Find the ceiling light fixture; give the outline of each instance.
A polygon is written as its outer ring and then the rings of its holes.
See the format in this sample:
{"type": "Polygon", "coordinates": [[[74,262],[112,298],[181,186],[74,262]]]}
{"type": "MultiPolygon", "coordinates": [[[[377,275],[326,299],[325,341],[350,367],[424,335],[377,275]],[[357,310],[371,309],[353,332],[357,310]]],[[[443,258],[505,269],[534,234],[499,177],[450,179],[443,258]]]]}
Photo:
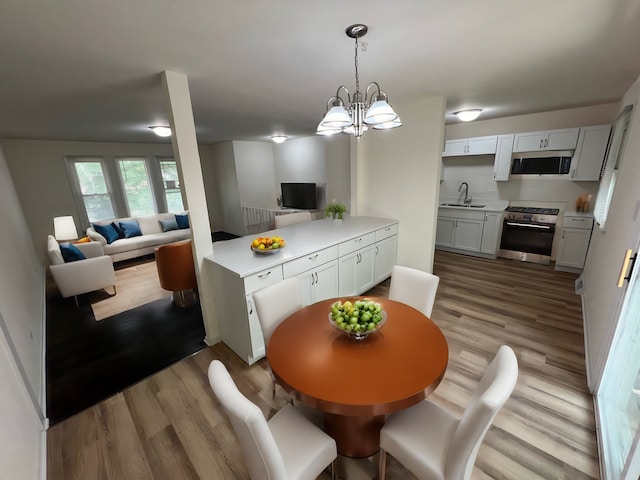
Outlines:
{"type": "Polygon", "coordinates": [[[475,120],[479,116],[482,111],[482,109],[466,109],[468,110],[463,110],[456,112],[452,114],[455,115],[459,118],[459,120],[467,122],[467,121],[471,121],[475,120]]]}
{"type": "Polygon", "coordinates": [[[378,82],[372,82],[367,86],[364,96],[359,90],[358,53],[358,39],[366,35],[368,28],[365,24],[355,24],[348,27],[345,32],[348,37],[355,39],[355,55],[354,59],[355,71],[356,89],[352,96],[345,86],[339,86],[336,95],[327,100],[327,112],[318,126],[316,134],[321,135],[331,135],[340,132],[353,135],[359,140],[369,126],[378,129],[396,128],[402,125],[398,116],[389,104],[387,94],[381,90],[378,82]],[[342,90],[346,95],[346,101],[340,95],[342,90]],[[373,88],[372,94],[369,92],[373,88]]]}
{"type": "Polygon", "coordinates": [[[284,135],[275,135],[271,136],[271,138],[274,143],[280,144],[286,141],[288,137],[284,135]]]}
{"type": "Polygon", "coordinates": [[[171,136],[172,133],[170,128],[165,126],[151,126],[153,127],[149,127],[155,134],[161,137],[167,137],[171,136]]]}

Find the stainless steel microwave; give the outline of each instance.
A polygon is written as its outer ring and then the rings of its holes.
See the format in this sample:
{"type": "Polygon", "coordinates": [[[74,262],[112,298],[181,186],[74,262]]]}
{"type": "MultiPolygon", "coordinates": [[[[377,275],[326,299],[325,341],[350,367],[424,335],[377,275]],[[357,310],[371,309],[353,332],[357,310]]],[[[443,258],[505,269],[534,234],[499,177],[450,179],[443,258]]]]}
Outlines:
{"type": "Polygon", "coordinates": [[[511,174],[535,174],[539,175],[546,174],[558,174],[562,175],[570,173],[571,161],[572,157],[569,155],[563,155],[543,156],[539,154],[536,156],[524,156],[512,159],[511,174]]]}

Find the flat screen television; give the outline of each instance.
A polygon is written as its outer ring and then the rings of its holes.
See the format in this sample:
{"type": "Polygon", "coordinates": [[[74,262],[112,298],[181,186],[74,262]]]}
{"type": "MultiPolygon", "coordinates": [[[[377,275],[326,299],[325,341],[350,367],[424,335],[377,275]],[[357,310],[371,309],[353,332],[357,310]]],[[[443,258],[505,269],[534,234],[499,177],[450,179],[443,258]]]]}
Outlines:
{"type": "Polygon", "coordinates": [[[282,203],[282,207],[289,208],[312,210],[317,208],[316,197],[316,183],[281,183],[282,203]]]}

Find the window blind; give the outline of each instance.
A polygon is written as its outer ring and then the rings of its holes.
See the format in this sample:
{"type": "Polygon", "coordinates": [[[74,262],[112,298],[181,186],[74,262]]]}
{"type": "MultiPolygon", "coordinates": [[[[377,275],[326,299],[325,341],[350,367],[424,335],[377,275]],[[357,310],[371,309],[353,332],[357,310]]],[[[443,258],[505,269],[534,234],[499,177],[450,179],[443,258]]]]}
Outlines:
{"type": "Polygon", "coordinates": [[[605,157],[601,173],[601,177],[593,212],[595,220],[598,224],[600,229],[604,230],[606,220],[614,190],[617,173],[618,161],[629,122],[631,111],[633,106],[628,104],[615,121],[611,138],[605,157]]]}

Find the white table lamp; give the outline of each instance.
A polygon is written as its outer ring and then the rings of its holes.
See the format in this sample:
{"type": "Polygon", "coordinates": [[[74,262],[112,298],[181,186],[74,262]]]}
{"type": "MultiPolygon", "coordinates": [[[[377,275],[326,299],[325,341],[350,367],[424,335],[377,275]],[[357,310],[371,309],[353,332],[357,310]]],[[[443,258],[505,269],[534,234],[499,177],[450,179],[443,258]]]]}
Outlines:
{"type": "Polygon", "coordinates": [[[55,238],[59,241],[63,241],[74,240],[78,238],[76,227],[72,216],[64,216],[60,217],[54,217],[54,234],[55,238]]]}

